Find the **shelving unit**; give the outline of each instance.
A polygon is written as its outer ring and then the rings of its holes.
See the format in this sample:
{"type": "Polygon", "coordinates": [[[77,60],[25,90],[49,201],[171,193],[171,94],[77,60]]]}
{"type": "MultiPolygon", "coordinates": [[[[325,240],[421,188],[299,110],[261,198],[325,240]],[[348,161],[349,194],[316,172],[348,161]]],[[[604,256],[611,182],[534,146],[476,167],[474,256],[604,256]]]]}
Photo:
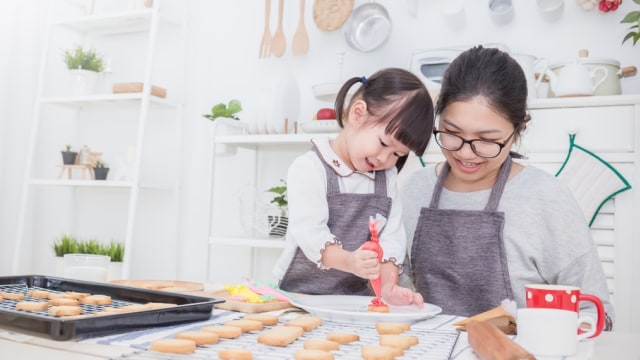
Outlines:
{"type": "Polygon", "coordinates": [[[168,1],[155,0],[151,8],[123,9],[107,13],[91,13],[91,1],[59,1],[49,2],[49,19],[46,29],[26,169],[12,269],[13,273],[51,273],[53,261],[52,243],[63,234],[95,239],[101,242],[119,241],[125,244],[122,278],[131,277],[174,276],[176,267],[178,196],[180,186],[179,155],[181,149],[183,58],[177,50],[184,49],[184,22],[169,18],[164,6],[168,1]],[[93,48],[105,57],[112,71],[109,78],[103,75],[99,89],[86,95],[69,95],[69,89],[65,88],[67,71],[59,48],[67,49],[79,44],[93,48]],[[106,181],[58,178],[56,165],[61,163],[59,152],[65,143],[77,148],[85,144],[102,153],[102,158],[112,166],[106,181]],[[112,93],[110,83],[139,81],[144,85],[141,93],[112,93]],[[167,98],[151,96],[151,85],[159,85],[167,89],[167,98]],[[151,252],[157,261],[142,262],[151,252]],[[172,52],[172,59],[160,57],[163,52],[172,52]]]}

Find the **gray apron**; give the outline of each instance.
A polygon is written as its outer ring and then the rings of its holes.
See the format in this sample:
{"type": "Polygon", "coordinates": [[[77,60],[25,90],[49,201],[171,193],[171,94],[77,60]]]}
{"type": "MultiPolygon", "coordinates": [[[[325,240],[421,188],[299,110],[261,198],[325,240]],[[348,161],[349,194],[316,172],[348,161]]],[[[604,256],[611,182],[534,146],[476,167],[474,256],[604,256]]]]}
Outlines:
{"type": "MultiPolygon", "coordinates": [[[[379,214],[387,218],[391,207],[391,199],[387,196],[385,171],[376,171],[375,176],[375,194],[362,194],[340,193],[338,176],[334,171],[322,158],[314,147],[313,149],[320,158],[326,170],[327,182],[328,226],[330,230],[342,244],[342,248],[348,251],[354,251],[370,238],[368,222],[370,217],[379,214]]],[[[374,295],[369,285],[369,280],[361,278],[353,274],[334,269],[319,269],[316,263],[309,260],[298,246],[288,268],[279,285],[280,288],[286,291],[318,295],[361,295],[370,296],[374,295]]]]}
{"type": "Polygon", "coordinates": [[[514,299],[513,295],[508,270],[503,241],[504,213],[496,211],[511,169],[511,157],[508,157],[500,170],[484,210],[471,210],[437,209],[445,180],[450,168],[446,162],[436,184],[429,208],[422,208],[414,236],[411,252],[411,265],[417,292],[422,294],[426,302],[442,306],[444,314],[453,314],[461,316],[471,316],[498,306],[505,299],[514,299]]]}

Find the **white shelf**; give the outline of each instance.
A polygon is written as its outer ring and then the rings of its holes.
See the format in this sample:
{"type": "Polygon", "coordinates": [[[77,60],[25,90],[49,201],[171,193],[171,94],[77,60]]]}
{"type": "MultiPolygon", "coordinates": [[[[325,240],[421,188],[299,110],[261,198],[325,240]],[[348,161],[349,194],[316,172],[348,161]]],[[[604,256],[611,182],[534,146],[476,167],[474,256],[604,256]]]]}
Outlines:
{"type": "Polygon", "coordinates": [[[243,247],[266,248],[273,248],[280,249],[284,248],[285,244],[285,240],[282,238],[279,239],[263,238],[231,237],[227,237],[213,236],[215,237],[210,237],[209,242],[212,245],[219,245],[238,246],[243,247]]]}
{"type": "MultiPolygon", "coordinates": [[[[101,35],[122,34],[140,32],[148,32],[152,19],[153,9],[144,9],[112,14],[102,14],[62,20],[54,23],[51,25],[64,27],[82,33],[89,33],[101,35]]],[[[178,26],[179,24],[164,17],[160,17],[161,23],[173,26],[178,26]]]]}
{"type": "Polygon", "coordinates": [[[133,185],[132,182],[126,181],[116,181],[88,180],[62,180],[40,179],[33,179],[28,182],[32,185],[47,186],[75,187],[86,187],[109,188],[129,188],[133,185]]]}
{"type": "MultiPolygon", "coordinates": [[[[102,106],[107,107],[111,107],[115,105],[128,106],[139,106],[144,97],[143,93],[126,93],[124,94],[101,94],[86,96],[68,96],[46,97],[41,98],[40,102],[44,104],[48,104],[75,107],[98,107],[102,106]]],[[[174,108],[179,106],[165,99],[151,96],[149,98],[151,105],[163,107],[174,108]]]]}

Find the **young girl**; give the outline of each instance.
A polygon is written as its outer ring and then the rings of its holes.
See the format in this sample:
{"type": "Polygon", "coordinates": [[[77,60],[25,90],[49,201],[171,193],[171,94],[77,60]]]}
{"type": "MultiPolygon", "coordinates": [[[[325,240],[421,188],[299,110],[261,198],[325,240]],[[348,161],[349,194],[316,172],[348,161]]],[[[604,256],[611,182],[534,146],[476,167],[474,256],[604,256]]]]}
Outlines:
{"type": "Polygon", "coordinates": [[[397,173],[410,151],[421,156],[427,147],[434,120],[433,104],[425,86],[415,75],[402,69],[390,68],[379,71],[369,78],[355,77],[347,81],[339,91],[335,105],[337,120],[342,131],[334,138],[313,138],[311,151],[297,158],[290,167],[287,175],[289,210],[289,224],[285,249],[274,270],[282,290],[310,294],[328,294],[373,295],[368,281],[381,276],[383,299],[394,305],[416,304],[422,306],[422,296],[396,284],[406,254],[406,239],[399,205],[395,202],[397,173]],[[378,261],[376,252],[362,248],[370,237],[368,220],[379,214],[385,219],[378,226],[379,239],[383,254],[382,263],[378,261]],[[346,93],[357,83],[361,83],[345,109],[346,93]]]}

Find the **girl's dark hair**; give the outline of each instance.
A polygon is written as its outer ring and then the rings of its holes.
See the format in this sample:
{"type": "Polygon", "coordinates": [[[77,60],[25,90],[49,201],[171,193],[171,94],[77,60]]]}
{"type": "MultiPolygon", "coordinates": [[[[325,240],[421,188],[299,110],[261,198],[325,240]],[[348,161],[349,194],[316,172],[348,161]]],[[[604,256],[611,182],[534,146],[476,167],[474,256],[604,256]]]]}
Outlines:
{"type": "MultiPolygon", "coordinates": [[[[336,116],[339,126],[343,127],[343,119],[348,110],[356,100],[363,100],[367,105],[367,110],[376,123],[387,123],[384,133],[393,134],[394,138],[406,146],[418,156],[422,156],[430,139],[434,124],[434,107],[430,96],[425,86],[419,78],[409,71],[398,68],[389,68],[378,71],[369,78],[355,77],[346,81],[338,92],[335,103],[336,116]],[[345,102],[351,87],[357,83],[363,83],[352,96],[346,109],[345,102]]],[[[398,159],[396,166],[399,171],[406,160],[406,156],[398,159]]]]}
{"type": "Polygon", "coordinates": [[[463,52],[450,64],[443,77],[441,89],[437,103],[436,114],[440,114],[452,102],[467,101],[480,96],[496,111],[503,115],[511,121],[519,135],[525,128],[530,117],[527,113],[527,86],[525,74],[520,65],[508,54],[496,48],[485,48],[477,46],[463,52]]]}

